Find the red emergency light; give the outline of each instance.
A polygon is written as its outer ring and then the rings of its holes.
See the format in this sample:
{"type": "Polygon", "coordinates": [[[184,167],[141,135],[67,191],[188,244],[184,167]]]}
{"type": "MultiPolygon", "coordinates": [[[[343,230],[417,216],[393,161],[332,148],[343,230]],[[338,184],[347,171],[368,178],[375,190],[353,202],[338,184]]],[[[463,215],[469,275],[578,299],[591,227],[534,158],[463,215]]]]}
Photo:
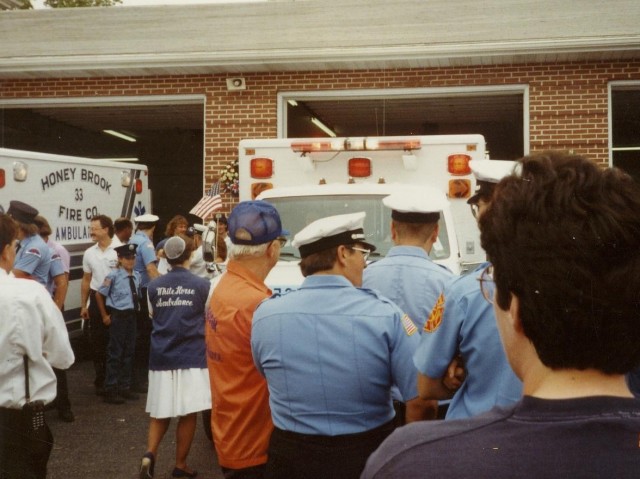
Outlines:
{"type": "Polygon", "coordinates": [[[136,179],[135,182],[135,193],[137,194],[141,194],[143,190],[143,184],[141,179],[136,179]]]}
{"type": "Polygon", "coordinates": [[[5,170],[1,168],[0,169],[0,188],[2,188],[5,186],[6,182],[6,177],[5,170]]]}
{"type": "Polygon", "coordinates": [[[256,158],[252,158],[250,162],[250,174],[252,178],[261,179],[267,179],[273,177],[273,160],[269,158],[263,157],[258,157],[256,158]]]}
{"type": "Polygon", "coordinates": [[[469,163],[471,159],[470,155],[462,154],[448,155],[448,172],[453,175],[466,175],[471,173],[471,169],[469,163]]]}
{"type": "Polygon", "coordinates": [[[351,157],[348,162],[348,173],[350,177],[363,178],[370,177],[372,169],[371,166],[371,159],[366,157],[351,157]]]}

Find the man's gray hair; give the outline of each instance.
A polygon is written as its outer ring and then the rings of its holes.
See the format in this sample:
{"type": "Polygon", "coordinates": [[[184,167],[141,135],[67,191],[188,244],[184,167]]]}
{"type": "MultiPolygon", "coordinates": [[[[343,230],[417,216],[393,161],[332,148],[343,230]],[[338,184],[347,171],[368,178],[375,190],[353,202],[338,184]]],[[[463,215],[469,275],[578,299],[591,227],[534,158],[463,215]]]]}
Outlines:
{"type": "Polygon", "coordinates": [[[231,259],[238,259],[244,257],[259,257],[264,255],[270,243],[271,242],[258,245],[240,245],[231,243],[231,245],[228,251],[228,257],[231,259]]]}

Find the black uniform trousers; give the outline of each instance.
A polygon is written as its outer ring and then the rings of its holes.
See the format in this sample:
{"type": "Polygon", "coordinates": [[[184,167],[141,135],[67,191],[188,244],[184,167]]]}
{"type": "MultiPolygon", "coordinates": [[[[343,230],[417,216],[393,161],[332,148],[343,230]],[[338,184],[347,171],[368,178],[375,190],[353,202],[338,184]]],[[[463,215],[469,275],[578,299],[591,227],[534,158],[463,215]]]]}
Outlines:
{"type": "Polygon", "coordinates": [[[324,436],[301,434],[274,428],[270,441],[266,468],[265,479],[358,479],[365,466],[367,459],[378,447],[382,442],[395,428],[393,420],[376,428],[362,433],[333,436],[324,436]]]}
{"type": "Polygon", "coordinates": [[[37,437],[32,437],[26,433],[21,409],[0,408],[0,479],[46,479],[47,464],[53,445],[53,437],[45,419],[45,427],[37,437]]]}

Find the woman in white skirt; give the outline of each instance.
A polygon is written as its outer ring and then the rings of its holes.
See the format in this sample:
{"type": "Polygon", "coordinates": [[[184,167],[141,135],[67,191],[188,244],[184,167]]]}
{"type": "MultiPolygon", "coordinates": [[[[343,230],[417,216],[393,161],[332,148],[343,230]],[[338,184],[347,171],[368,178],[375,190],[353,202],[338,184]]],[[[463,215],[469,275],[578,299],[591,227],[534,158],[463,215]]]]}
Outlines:
{"type": "Polygon", "coordinates": [[[190,258],[194,248],[193,239],[180,235],[169,238],[164,246],[164,253],[172,268],[167,274],[151,281],[148,286],[149,309],[152,320],[151,344],[149,366],[149,385],[146,408],[150,416],[147,451],[143,456],[139,479],[153,478],[155,462],[159,445],[168,428],[171,418],[178,417],[176,436],[176,458],[172,478],[196,477],[197,472],[188,467],[186,461],[195,432],[198,411],[211,409],[211,396],[207,366],[204,333],[204,323],[205,305],[209,291],[210,282],[191,273],[188,269],[190,258]]]}

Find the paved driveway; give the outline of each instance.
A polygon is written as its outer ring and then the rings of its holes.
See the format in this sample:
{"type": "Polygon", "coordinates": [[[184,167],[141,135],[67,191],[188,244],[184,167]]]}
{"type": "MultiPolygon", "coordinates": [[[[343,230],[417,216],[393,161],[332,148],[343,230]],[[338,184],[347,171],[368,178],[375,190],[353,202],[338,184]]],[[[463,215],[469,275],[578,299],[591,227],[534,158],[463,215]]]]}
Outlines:
{"type": "MultiPolygon", "coordinates": [[[[53,433],[55,442],[48,468],[48,479],[136,479],[142,454],[145,452],[148,426],[148,416],[145,412],[146,395],[142,395],[140,400],[122,405],[103,404],[102,398],[95,395],[93,385],[93,366],[90,360],[79,360],[68,370],[68,378],[72,408],[77,420],[72,423],[65,423],[58,419],[56,410],[47,411],[47,419],[53,433]]],[[[222,479],[213,446],[204,433],[201,415],[189,458],[189,465],[200,472],[198,477],[202,479],[222,479]]],[[[155,479],[170,479],[175,457],[175,419],[161,444],[156,466],[155,479]]]]}

